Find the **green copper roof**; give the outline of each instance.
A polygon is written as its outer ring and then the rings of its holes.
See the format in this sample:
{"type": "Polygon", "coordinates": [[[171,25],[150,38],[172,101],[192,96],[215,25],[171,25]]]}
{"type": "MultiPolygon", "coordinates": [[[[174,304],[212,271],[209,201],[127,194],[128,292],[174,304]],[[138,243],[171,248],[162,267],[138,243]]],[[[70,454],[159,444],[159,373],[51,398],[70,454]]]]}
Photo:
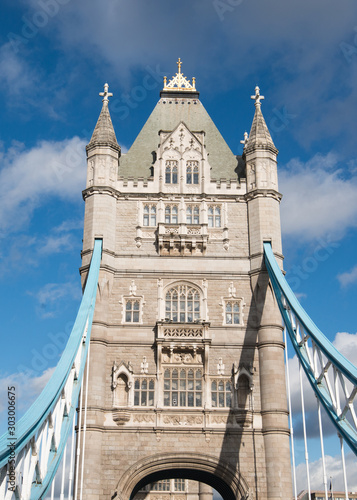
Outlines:
{"type": "Polygon", "coordinates": [[[182,120],[192,132],[205,132],[205,143],[208,156],[208,161],[212,169],[211,174],[211,179],[237,179],[237,173],[238,159],[232,152],[218,130],[202,104],[199,100],[188,96],[173,95],[172,97],[164,97],[160,99],[135,141],[130,149],[120,160],[119,175],[124,177],[147,178],[151,175],[150,167],[154,165],[155,153],[159,144],[159,131],[173,131],[182,120]]]}

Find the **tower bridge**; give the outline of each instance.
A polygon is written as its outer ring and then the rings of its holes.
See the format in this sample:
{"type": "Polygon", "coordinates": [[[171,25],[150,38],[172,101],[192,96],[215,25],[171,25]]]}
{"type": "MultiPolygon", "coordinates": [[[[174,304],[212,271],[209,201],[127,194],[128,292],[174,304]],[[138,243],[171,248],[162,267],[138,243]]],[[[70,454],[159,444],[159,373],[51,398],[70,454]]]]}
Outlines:
{"type": "Polygon", "coordinates": [[[147,486],[170,478],[199,481],[200,500],[210,498],[209,485],[227,499],[275,500],[293,498],[290,445],[291,427],[287,400],[284,359],[285,338],[288,334],[318,399],[320,408],[328,413],[344,443],[357,453],[357,424],[354,402],[357,391],[357,370],[325,338],[300,306],[281,273],[283,265],[279,208],[281,197],[278,187],[277,152],[262,113],[259,86],[253,96],[255,111],[249,135],[245,133],[243,156],[234,156],[201,102],[195,80],[184,77],[179,59],[177,75],[165,82],[158,102],[129,151],[122,155],[109,112],[109,87],[104,85],[102,109],[87,149],[87,180],[83,195],[85,211],[81,275],[84,295],[69,342],[49,384],[17,426],[16,454],[12,462],[5,435],[0,442],[0,498],[41,499],[49,493],[70,432],[77,428],[76,454],[73,439],[69,465],[63,464],[62,485],[68,479],[66,498],[93,500],[112,499],[128,500],[149,490],[147,486]],[[15,475],[13,491],[10,475],[15,475]],[[67,475],[68,467],[76,473],[67,475]]]}

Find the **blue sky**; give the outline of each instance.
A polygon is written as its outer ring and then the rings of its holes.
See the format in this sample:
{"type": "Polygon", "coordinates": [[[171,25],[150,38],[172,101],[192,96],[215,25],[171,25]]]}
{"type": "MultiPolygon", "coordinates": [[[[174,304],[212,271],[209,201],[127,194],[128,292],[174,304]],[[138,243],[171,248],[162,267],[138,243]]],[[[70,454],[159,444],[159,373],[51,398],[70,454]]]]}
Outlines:
{"type": "MultiPolygon", "coordinates": [[[[357,67],[357,5],[354,0],[331,1],[233,0],[132,1],[108,0],[105,4],[96,0],[2,0],[0,50],[0,184],[2,191],[0,202],[0,269],[2,313],[1,332],[2,343],[0,376],[3,389],[12,380],[18,384],[19,406],[23,412],[43,385],[64,346],[81,297],[79,273],[84,204],[81,195],[86,176],[85,150],[101,108],[99,93],[107,80],[113,93],[110,110],[118,141],[124,151],[129,148],[158,99],[163,77],[174,75],[178,56],[183,62],[182,70],[188,78],[195,76],[201,100],[234,153],[241,155],[244,130],[249,132],[254,112],[251,96],[257,84],[265,97],[262,110],[279,152],[279,187],[284,196],[281,208],[286,275],[305,308],[324,333],[356,364],[357,360],[356,308],[357,288],[357,155],[356,151],[357,67]]],[[[329,438],[328,452],[333,458],[337,453],[336,440],[329,438]]],[[[316,463],[318,445],[314,445],[309,454],[316,463]]],[[[355,457],[348,458],[352,470],[355,457]]]]}

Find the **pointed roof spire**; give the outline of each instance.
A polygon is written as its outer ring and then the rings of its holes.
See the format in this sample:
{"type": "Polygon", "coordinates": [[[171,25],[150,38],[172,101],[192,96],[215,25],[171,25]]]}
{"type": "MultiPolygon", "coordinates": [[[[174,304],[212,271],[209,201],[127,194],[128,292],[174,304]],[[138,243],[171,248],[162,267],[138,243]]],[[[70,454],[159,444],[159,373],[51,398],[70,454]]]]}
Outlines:
{"type": "Polygon", "coordinates": [[[97,146],[110,146],[120,152],[120,147],[118,144],[113,126],[110,115],[108,106],[109,100],[108,98],[114,95],[108,91],[109,87],[107,83],[105,83],[104,88],[104,92],[100,92],[99,95],[103,97],[102,101],[103,103],[102,109],[97,122],[90,141],[87,148],[97,146]]]}
{"type": "Polygon", "coordinates": [[[249,137],[245,144],[244,149],[245,153],[249,152],[256,148],[261,149],[270,149],[273,153],[277,154],[278,152],[274,144],[267,126],[261,111],[261,100],[264,99],[264,96],[260,95],[260,90],[258,86],[255,87],[255,94],[250,98],[255,100],[255,112],[249,137]]]}

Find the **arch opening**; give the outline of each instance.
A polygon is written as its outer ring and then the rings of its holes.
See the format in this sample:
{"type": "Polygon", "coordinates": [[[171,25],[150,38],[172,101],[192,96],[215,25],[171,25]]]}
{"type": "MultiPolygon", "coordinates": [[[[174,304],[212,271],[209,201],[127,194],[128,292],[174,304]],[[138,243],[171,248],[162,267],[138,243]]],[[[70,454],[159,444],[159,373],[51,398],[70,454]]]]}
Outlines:
{"type": "Polygon", "coordinates": [[[224,500],[242,500],[248,498],[249,494],[249,488],[247,483],[239,471],[237,466],[235,467],[219,458],[211,456],[189,453],[181,455],[168,453],[147,457],[134,464],[123,474],[118,483],[114,497],[118,496],[122,500],[134,500],[135,495],[143,488],[149,484],[168,479],[184,479],[196,481],[210,486],[220,494],[224,500]]]}
{"type": "Polygon", "coordinates": [[[224,500],[236,500],[236,497],[229,485],[225,481],[218,477],[209,473],[201,471],[197,471],[190,469],[168,469],[168,470],[152,473],[141,480],[134,488],[130,496],[130,500],[133,500],[137,493],[146,485],[160,481],[164,479],[186,479],[195,481],[209,485],[219,493],[224,500]]]}

